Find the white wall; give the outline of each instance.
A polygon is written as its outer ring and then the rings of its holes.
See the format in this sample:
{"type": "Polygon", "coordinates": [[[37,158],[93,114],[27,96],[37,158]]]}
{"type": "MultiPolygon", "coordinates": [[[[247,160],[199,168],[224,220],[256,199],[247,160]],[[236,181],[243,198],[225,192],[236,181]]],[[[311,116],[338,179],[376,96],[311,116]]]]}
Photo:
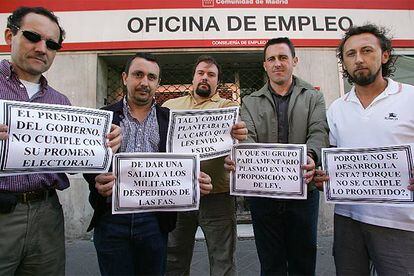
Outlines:
{"type": "Polygon", "coordinates": [[[324,95],[327,107],[336,99],[338,98],[340,94],[339,71],[335,49],[322,49],[318,48],[310,49],[296,48],[296,54],[299,60],[294,73],[314,86],[320,87],[320,90],[324,95]]]}

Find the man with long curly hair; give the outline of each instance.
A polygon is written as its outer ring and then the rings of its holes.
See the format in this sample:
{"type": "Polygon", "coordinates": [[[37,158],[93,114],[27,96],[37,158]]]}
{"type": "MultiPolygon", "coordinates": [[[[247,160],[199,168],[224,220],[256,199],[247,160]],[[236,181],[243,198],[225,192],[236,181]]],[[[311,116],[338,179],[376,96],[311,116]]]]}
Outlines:
{"type": "MultiPolygon", "coordinates": [[[[358,27],[354,26],[347,31],[338,48],[338,57],[342,66],[344,76],[354,85],[350,92],[334,102],[330,107],[327,114],[328,122],[330,129],[330,145],[338,147],[376,147],[410,143],[414,143],[414,86],[397,82],[389,78],[394,71],[394,63],[395,59],[392,54],[391,40],[387,36],[386,30],[371,24],[358,27]]],[[[375,271],[380,275],[414,275],[414,210],[410,207],[402,207],[378,205],[357,205],[339,204],[335,206],[334,227],[334,245],[333,250],[337,275],[370,275],[370,262],[374,267],[375,271]]],[[[319,186],[328,179],[324,172],[318,170],[314,178],[319,186]]],[[[414,191],[414,179],[410,179],[410,183],[404,183],[409,187],[400,187],[414,191]]]]}

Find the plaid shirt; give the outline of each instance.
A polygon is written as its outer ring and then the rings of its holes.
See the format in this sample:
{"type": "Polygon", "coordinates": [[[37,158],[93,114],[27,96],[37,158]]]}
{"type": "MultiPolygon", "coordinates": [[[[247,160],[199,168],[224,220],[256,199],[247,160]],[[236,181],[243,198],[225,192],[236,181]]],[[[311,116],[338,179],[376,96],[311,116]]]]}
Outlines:
{"type": "Polygon", "coordinates": [[[128,104],[125,97],[123,98],[124,104],[123,110],[124,118],[121,122],[120,125],[123,134],[123,138],[121,146],[120,152],[158,152],[160,139],[159,132],[159,128],[156,115],[155,101],[151,107],[151,110],[143,122],[139,122],[137,119],[133,118],[130,112],[128,104]]]}
{"type": "MultiPolygon", "coordinates": [[[[69,99],[49,86],[46,80],[42,75],[40,79],[40,90],[30,100],[25,87],[22,83],[21,83],[13,69],[11,63],[6,60],[2,60],[0,63],[0,99],[7,100],[42,103],[66,105],[70,105],[69,99]]],[[[61,190],[69,187],[69,181],[66,175],[62,173],[56,174],[49,173],[45,174],[39,174],[34,174],[0,177],[0,191],[21,192],[33,191],[52,187],[61,190]]]]}

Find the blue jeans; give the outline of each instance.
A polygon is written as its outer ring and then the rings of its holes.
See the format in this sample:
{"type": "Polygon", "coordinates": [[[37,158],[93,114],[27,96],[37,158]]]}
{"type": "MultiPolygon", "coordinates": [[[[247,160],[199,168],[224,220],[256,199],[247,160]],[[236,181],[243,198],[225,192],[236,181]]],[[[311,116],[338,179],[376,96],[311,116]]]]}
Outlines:
{"type": "Polygon", "coordinates": [[[155,215],[151,214],[132,214],[112,215],[108,211],[100,220],[94,231],[94,242],[97,253],[101,275],[164,275],[165,269],[167,242],[168,234],[160,231],[158,221],[155,215]]]}
{"type": "Polygon", "coordinates": [[[319,193],[317,190],[309,191],[307,200],[281,200],[266,198],[249,198],[256,246],[261,266],[261,275],[315,275],[316,254],[317,226],[319,203],[319,193]]]}

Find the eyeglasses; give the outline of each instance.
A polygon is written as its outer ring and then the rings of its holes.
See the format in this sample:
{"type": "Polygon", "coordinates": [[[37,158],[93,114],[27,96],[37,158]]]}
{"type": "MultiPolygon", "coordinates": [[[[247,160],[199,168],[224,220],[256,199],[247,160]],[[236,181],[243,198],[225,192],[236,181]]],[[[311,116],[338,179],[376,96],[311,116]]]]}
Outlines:
{"type": "Polygon", "coordinates": [[[41,35],[35,32],[26,30],[22,30],[19,28],[21,27],[13,26],[18,30],[21,30],[22,32],[23,36],[28,40],[33,43],[36,43],[42,40],[45,40],[46,45],[48,49],[56,51],[62,48],[61,44],[58,43],[50,39],[43,39],[41,35]]]}
{"type": "Polygon", "coordinates": [[[56,51],[62,48],[62,46],[58,43],[50,39],[43,39],[40,34],[39,34],[35,32],[26,30],[22,30],[22,33],[25,38],[30,41],[34,43],[36,43],[42,40],[45,40],[46,45],[48,49],[56,51]]]}

